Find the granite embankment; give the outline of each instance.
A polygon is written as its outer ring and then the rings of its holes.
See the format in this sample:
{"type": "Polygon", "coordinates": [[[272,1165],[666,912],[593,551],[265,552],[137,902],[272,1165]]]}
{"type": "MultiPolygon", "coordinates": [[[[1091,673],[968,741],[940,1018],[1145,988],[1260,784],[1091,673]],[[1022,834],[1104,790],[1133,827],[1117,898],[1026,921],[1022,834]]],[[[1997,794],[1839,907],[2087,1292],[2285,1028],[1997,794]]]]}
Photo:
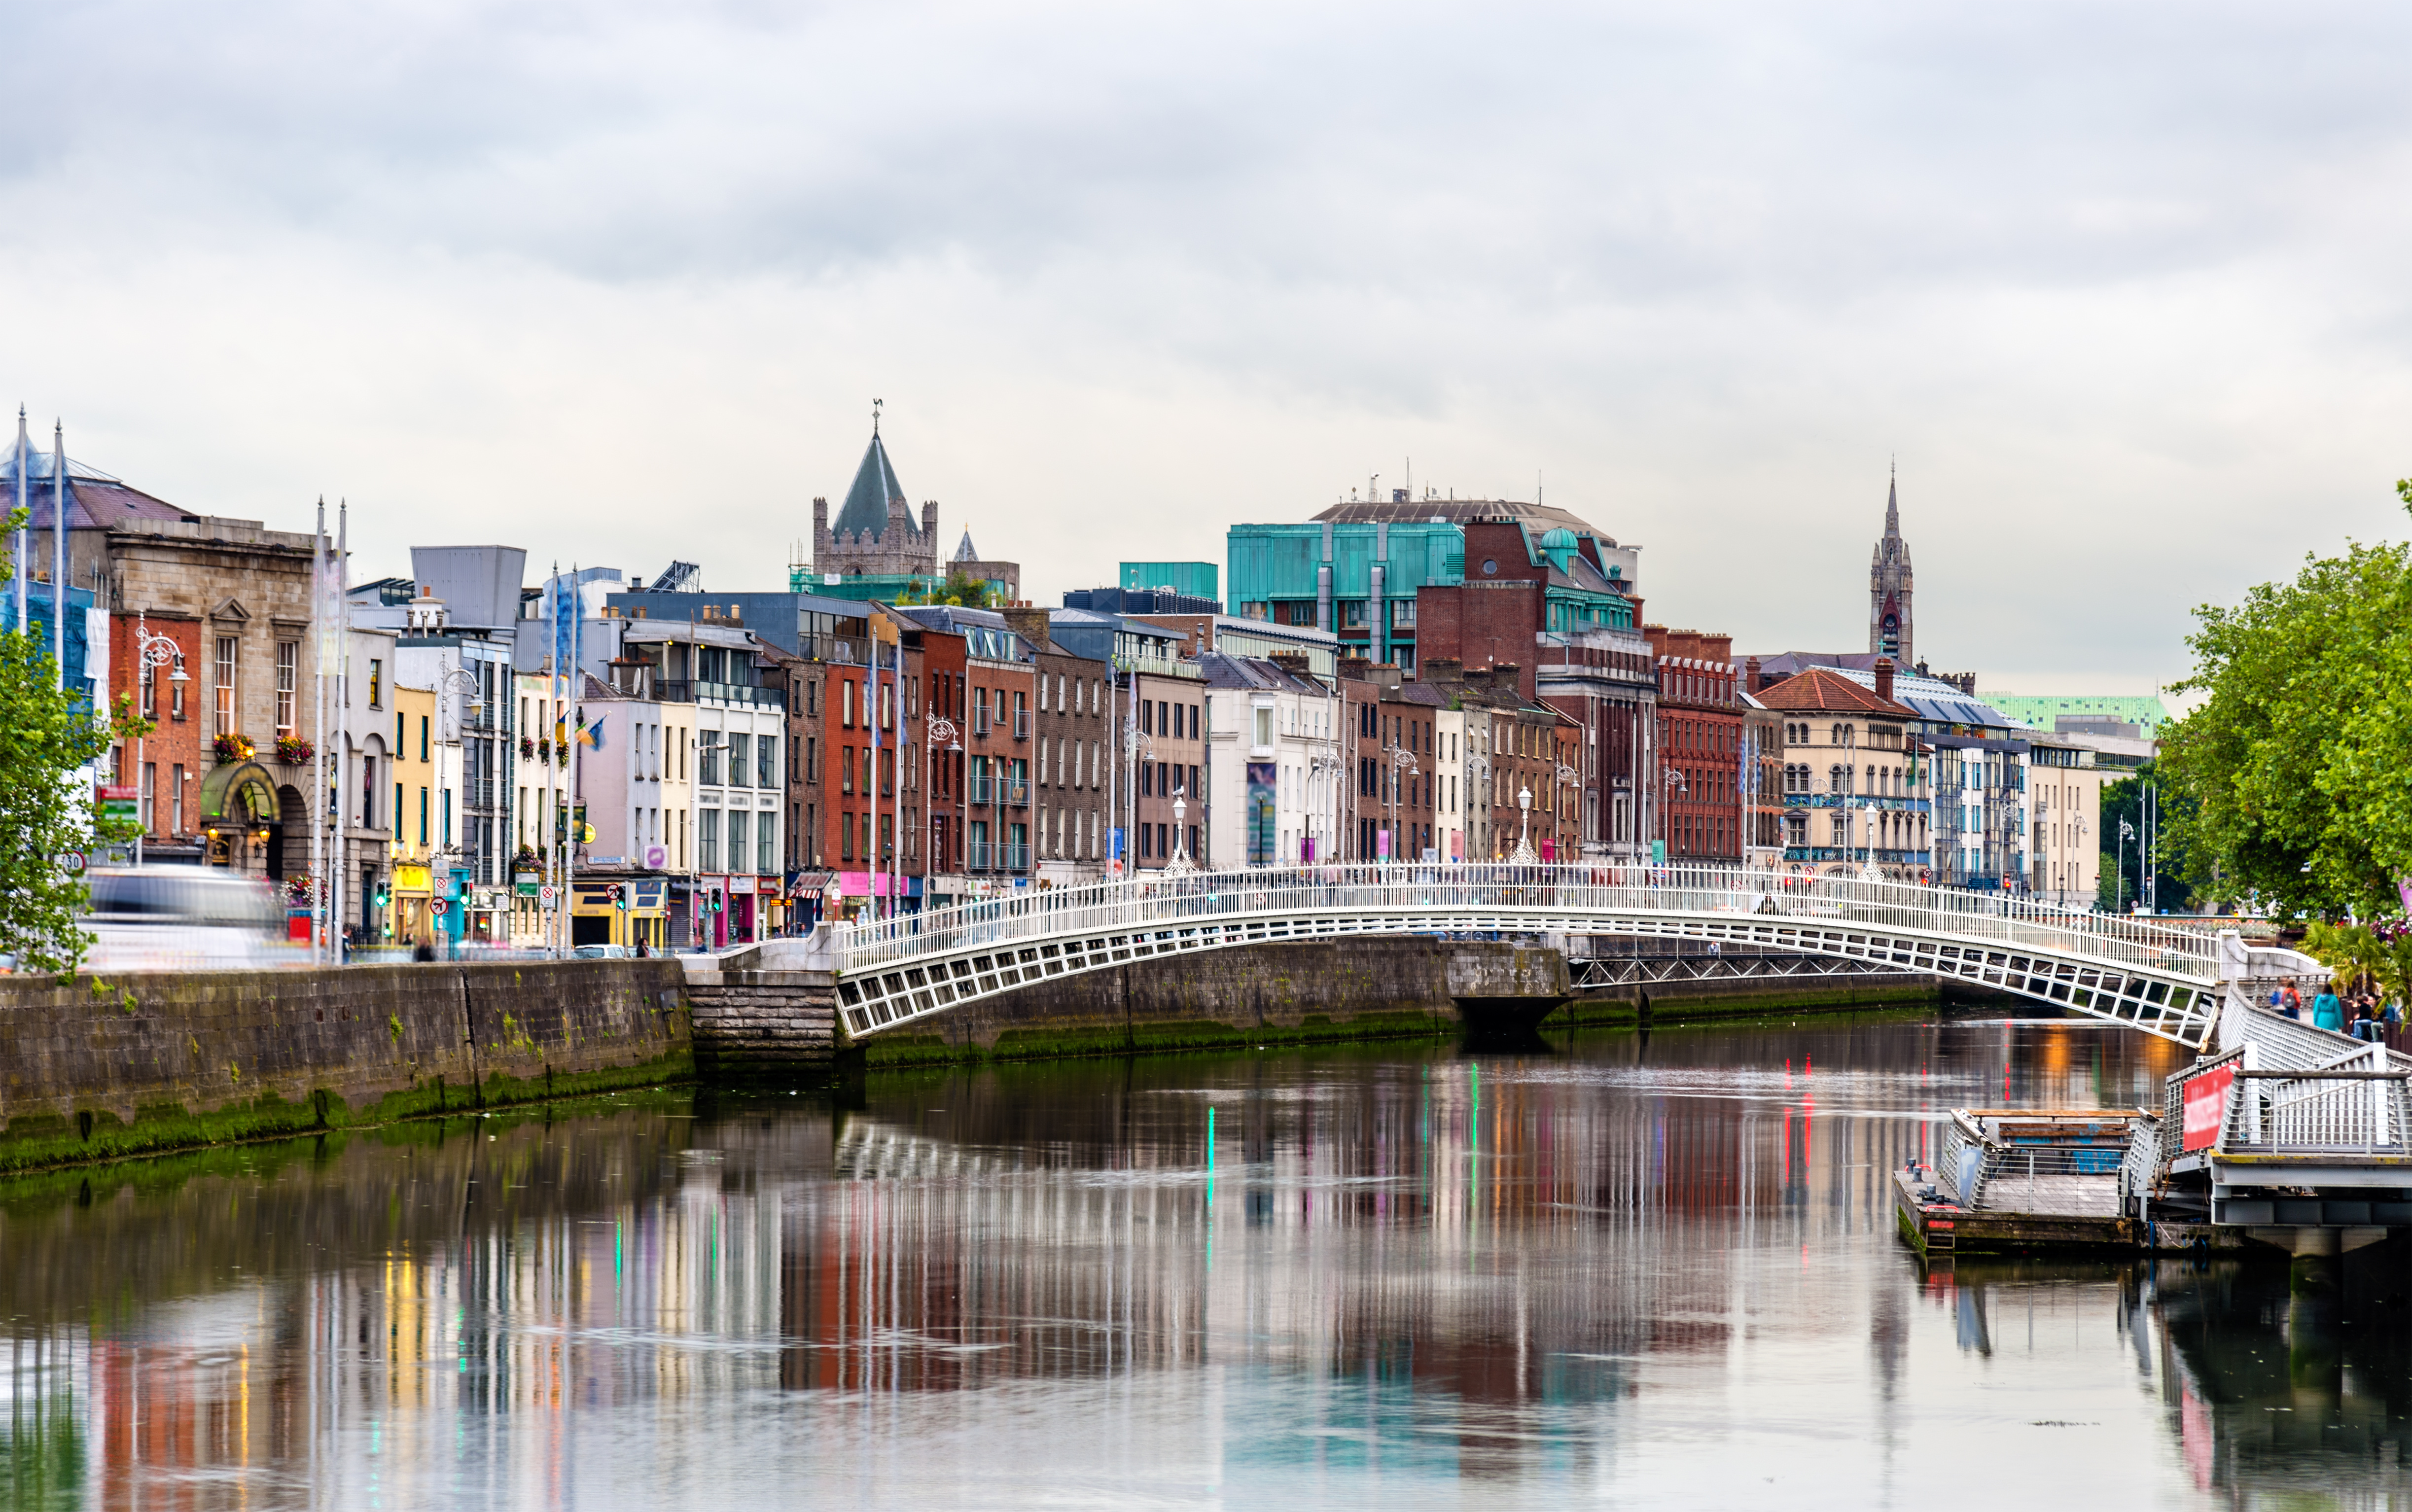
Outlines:
{"type": "Polygon", "coordinates": [[[371,1123],[687,1079],[694,1073],[682,970],[675,961],[582,962],[358,966],[342,970],[130,974],[104,977],[0,977],[0,1172],[371,1123]]]}
{"type": "Polygon", "coordinates": [[[1487,1013],[1547,1028],[1899,1006],[1935,999],[1932,979],[1898,976],[1675,982],[1569,999],[1566,968],[1553,950],[1508,943],[1397,937],[1247,947],[1154,962],[1029,986],[849,1044],[836,1026],[831,975],[765,958],[358,966],[336,971],[133,974],[107,978],[0,977],[0,1173],[687,1080],[812,1082],[846,1067],[1247,1047],[1385,1037],[1454,1035],[1487,1013]]]}

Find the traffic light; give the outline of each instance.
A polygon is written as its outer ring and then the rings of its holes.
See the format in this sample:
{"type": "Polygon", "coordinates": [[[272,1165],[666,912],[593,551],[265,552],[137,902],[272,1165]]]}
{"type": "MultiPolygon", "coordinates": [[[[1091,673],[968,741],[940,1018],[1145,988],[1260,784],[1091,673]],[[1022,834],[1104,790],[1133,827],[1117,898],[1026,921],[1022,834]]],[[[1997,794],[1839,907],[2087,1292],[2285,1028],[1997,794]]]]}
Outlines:
{"type": "Polygon", "coordinates": [[[632,907],[633,883],[623,883],[614,888],[614,906],[622,912],[629,911],[632,907]]]}

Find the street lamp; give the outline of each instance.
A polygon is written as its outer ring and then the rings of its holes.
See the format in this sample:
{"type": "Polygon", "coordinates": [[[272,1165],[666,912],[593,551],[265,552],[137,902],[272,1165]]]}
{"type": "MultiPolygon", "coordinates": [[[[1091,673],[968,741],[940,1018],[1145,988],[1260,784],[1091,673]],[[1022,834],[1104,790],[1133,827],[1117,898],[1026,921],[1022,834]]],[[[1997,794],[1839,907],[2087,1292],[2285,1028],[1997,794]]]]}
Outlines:
{"type": "Polygon", "coordinates": [[[1400,807],[1405,774],[1419,774],[1419,769],[1411,751],[1395,744],[1390,748],[1390,760],[1394,770],[1390,785],[1390,800],[1392,821],[1390,831],[1393,837],[1394,860],[1405,861],[1405,842],[1401,836],[1400,807]]]}
{"type": "Polygon", "coordinates": [[[1671,815],[1669,812],[1676,789],[1688,790],[1688,783],[1683,770],[1670,767],[1664,771],[1662,781],[1668,791],[1659,810],[1662,847],[1671,849],[1671,815]]]}
{"type": "Polygon", "coordinates": [[[1172,807],[1175,817],[1174,831],[1174,855],[1163,871],[1166,875],[1181,875],[1194,873],[1197,869],[1187,854],[1185,841],[1185,785],[1175,788],[1172,807]]]}
{"type": "MultiPolygon", "coordinates": [[[[171,667],[170,683],[186,683],[191,681],[184,669],[182,650],[169,636],[147,631],[147,614],[139,615],[135,648],[137,660],[146,689],[155,668],[171,667]]],[[[151,817],[147,811],[139,816],[134,857],[137,867],[142,863],[143,845],[151,817]]],[[[142,795],[146,738],[138,734],[135,777],[139,797],[142,795]]]]}
{"type": "Polygon", "coordinates": [[[1519,785],[1518,800],[1521,816],[1519,844],[1509,858],[1511,864],[1531,865],[1538,860],[1529,841],[1529,815],[1532,795],[1529,785],[1519,785]]]}
{"type": "MultiPolygon", "coordinates": [[[[1338,756],[1328,753],[1316,753],[1310,757],[1307,773],[1309,811],[1307,816],[1311,846],[1315,844],[1315,825],[1317,818],[1327,818],[1314,798],[1319,780],[1333,813],[1323,826],[1321,842],[1336,850],[1331,840],[1336,829],[1336,779],[1346,766],[1338,756]]],[[[1329,860],[1333,858],[1319,853],[1306,859],[1329,860]]]]}
{"type": "MultiPolygon", "coordinates": [[[[1561,763],[1555,768],[1555,780],[1559,786],[1572,789],[1578,795],[1581,790],[1581,775],[1572,765],[1561,763]]],[[[1561,831],[1564,810],[1562,805],[1552,815],[1552,840],[1557,860],[1566,860],[1561,831]]]]}
{"type": "Polygon", "coordinates": [[[2119,823],[2118,873],[2114,883],[2114,912],[2124,912],[2124,888],[2125,872],[2124,855],[2125,843],[2135,835],[2135,829],[2129,822],[2123,818],[2119,823]]]}

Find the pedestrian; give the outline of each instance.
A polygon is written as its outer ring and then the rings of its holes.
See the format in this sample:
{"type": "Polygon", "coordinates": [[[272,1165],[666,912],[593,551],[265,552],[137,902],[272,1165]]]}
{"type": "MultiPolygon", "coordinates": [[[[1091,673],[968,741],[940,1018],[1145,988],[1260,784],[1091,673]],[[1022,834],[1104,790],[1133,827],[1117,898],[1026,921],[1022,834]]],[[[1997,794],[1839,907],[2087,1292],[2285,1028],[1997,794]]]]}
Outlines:
{"type": "Polygon", "coordinates": [[[2341,1001],[2335,991],[2336,984],[2332,981],[2324,985],[2313,1004],[2313,1023],[2316,1028],[2342,1033],[2345,1028],[2344,1011],[2341,1001]]]}
{"type": "Polygon", "coordinates": [[[433,945],[426,937],[420,936],[415,942],[411,958],[416,962],[434,962],[436,958],[433,945]]]}
{"type": "Polygon", "coordinates": [[[2288,982],[2283,987],[2281,1011],[2286,1017],[2300,1020],[2302,1017],[2302,1001],[2300,993],[2292,982],[2288,982]]]}

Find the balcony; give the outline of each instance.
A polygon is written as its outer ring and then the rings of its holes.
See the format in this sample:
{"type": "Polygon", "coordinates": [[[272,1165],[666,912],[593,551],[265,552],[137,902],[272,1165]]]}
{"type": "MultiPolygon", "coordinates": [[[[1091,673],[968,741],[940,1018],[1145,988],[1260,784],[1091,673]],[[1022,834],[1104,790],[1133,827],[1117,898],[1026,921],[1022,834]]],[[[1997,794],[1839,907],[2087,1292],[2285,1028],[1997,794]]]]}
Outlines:
{"type": "Polygon", "coordinates": [[[972,733],[976,736],[983,737],[989,734],[991,726],[991,711],[984,705],[975,709],[972,718],[972,733]]]}
{"type": "Polygon", "coordinates": [[[992,774],[981,771],[974,771],[969,777],[969,802],[977,806],[990,806],[996,801],[996,787],[999,781],[992,774]]]}
{"type": "Polygon", "coordinates": [[[1028,872],[1030,865],[1029,847],[1027,844],[1001,843],[996,847],[998,854],[998,870],[1016,872],[1028,872]]]}
{"type": "Polygon", "coordinates": [[[722,683],[698,681],[691,683],[696,700],[711,700],[732,704],[750,704],[758,706],[784,709],[786,701],[784,690],[771,687],[722,683]]]}
{"type": "Polygon", "coordinates": [[[1030,785],[1027,780],[998,779],[1002,802],[1009,806],[1027,807],[1030,802],[1030,785]]]}
{"type": "Polygon", "coordinates": [[[990,841],[975,839],[965,843],[965,867],[967,871],[980,872],[993,870],[998,846],[990,841]]]}
{"type": "Polygon", "coordinates": [[[1031,736],[1031,712],[1026,709],[1016,709],[1013,713],[1012,738],[1017,741],[1028,741],[1031,736]]]}

